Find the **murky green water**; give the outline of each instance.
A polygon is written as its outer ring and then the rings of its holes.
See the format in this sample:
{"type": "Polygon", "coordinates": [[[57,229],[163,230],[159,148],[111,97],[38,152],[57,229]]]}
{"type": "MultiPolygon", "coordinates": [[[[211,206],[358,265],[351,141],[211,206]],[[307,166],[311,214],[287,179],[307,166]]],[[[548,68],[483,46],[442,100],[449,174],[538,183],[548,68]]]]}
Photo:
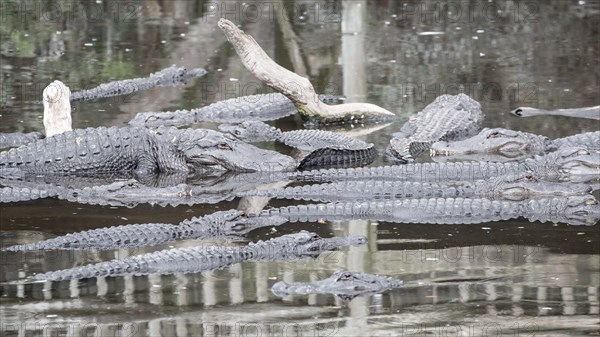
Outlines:
{"type": "MultiPolygon", "coordinates": [[[[41,90],[51,81],[59,78],[75,91],[115,79],[143,76],[173,64],[188,67],[205,67],[210,74],[181,88],[161,88],[123,97],[74,104],[73,123],[76,128],[124,124],[138,112],[199,107],[221,99],[250,94],[265,88],[245,70],[215,23],[222,15],[241,24],[279,63],[309,77],[321,92],[345,95],[349,100],[376,103],[401,116],[403,120],[371,134],[360,128],[360,138],[375,143],[381,153],[402,122],[441,94],[458,92],[459,87],[481,103],[487,118],[485,124],[543,134],[552,138],[600,129],[597,121],[539,117],[521,120],[506,113],[513,107],[564,108],[599,105],[600,55],[599,41],[600,5],[598,1],[557,1],[552,4],[508,1],[454,2],[352,1],[240,2],[172,1],[29,1],[1,3],[1,97],[0,128],[1,132],[42,130],[41,90]]],[[[600,280],[599,228],[535,223],[522,220],[478,225],[423,225],[378,223],[365,221],[295,224],[250,233],[250,241],[308,229],[326,235],[362,234],[369,237],[369,244],[323,255],[315,260],[279,262],[248,262],[210,273],[168,276],[124,277],[1,287],[0,334],[7,336],[59,335],[177,336],[190,335],[222,336],[517,335],[592,335],[598,333],[600,280]],[[281,300],[270,293],[270,286],[278,280],[301,281],[323,279],[340,267],[404,278],[407,286],[380,295],[344,302],[328,295],[295,296],[281,300]]],[[[74,231],[131,223],[178,222],[192,216],[238,207],[238,199],[208,206],[114,208],[45,200],[0,206],[1,245],[35,241],[74,231]]],[[[0,253],[0,281],[8,281],[39,273],[168,247],[164,246],[111,252],[38,252],[23,254],[0,253]]],[[[273,124],[286,129],[300,127],[298,119],[286,118],[273,124]]],[[[179,247],[198,243],[187,241],[174,244],[179,247]]]]}

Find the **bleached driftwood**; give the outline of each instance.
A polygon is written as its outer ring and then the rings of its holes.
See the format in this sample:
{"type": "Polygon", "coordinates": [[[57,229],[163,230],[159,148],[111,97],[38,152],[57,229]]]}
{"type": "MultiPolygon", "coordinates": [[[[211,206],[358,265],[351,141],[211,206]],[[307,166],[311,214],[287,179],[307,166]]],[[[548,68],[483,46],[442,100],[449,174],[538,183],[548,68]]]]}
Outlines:
{"type": "Polygon", "coordinates": [[[273,61],[251,36],[247,35],[229,20],[223,18],[219,20],[218,25],[232,44],[241,59],[242,64],[260,80],[270,87],[286,96],[293,102],[303,118],[311,120],[318,120],[323,123],[357,120],[389,120],[396,117],[393,113],[376,105],[365,103],[349,103],[332,106],[324,104],[319,100],[312,84],[306,79],[284,68],[273,61]]]}
{"type": "Polygon", "coordinates": [[[46,87],[43,92],[43,104],[44,108],[43,121],[46,137],[72,130],[71,108],[70,101],[71,91],[63,82],[56,80],[46,87]]]}

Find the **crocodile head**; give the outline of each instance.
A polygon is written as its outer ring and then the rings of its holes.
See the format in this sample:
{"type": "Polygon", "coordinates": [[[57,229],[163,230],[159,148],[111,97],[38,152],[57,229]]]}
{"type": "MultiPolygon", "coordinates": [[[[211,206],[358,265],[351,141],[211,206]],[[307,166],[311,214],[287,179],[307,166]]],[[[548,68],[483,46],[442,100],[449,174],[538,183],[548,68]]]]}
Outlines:
{"type": "Polygon", "coordinates": [[[594,196],[590,195],[586,195],[582,196],[573,196],[563,199],[555,199],[562,204],[553,210],[554,214],[548,214],[549,218],[554,222],[562,222],[574,225],[595,225],[600,218],[600,206],[594,196]]]}
{"type": "Polygon", "coordinates": [[[178,142],[177,147],[184,155],[188,163],[192,169],[201,169],[207,166],[220,167],[226,170],[241,172],[269,171],[292,171],[297,167],[298,163],[292,158],[274,151],[261,149],[237,139],[230,135],[226,135],[220,132],[211,130],[202,130],[202,132],[195,132],[188,134],[186,139],[178,142]]]}
{"type": "Polygon", "coordinates": [[[587,184],[573,183],[562,183],[539,181],[531,176],[525,175],[517,177],[505,176],[491,179],[490,184],[477,184],[477,188],[486,189],[478,192],[484,194],[488,194],[496,198],[507,200],[521,201],[531,198],[538,197],[582,195],[588,194],[592,191],[592,187],[587,184]]]}
{"type": "Polygon", "coordinates": [[[403,285],[403,281],[388,277],[358,272],[352,272],[342,269],[340,269],[327,279],[311,283],[294,283],[278,282],[272,286],[272,292],[276,295],[281,297],[293,294],[324,293],[331,293],[343,299],[348,300],[358,296],[364,296],[382,292],[403,285]]]}
{"type": "MultiPolygon", "coordinates": [[[[279,226],[289,221],[286,218],[279,216],[260,217],[256,216],[248,216],[243,212],[236,210],[231,211],[225,211],[213,213],[219,216],[222,220],[218,222],[218,230],[224,236],[239,237],[245,235],[251,231],[259,228],[279,226]]],[[[208,216],[214,222],[214,215],[205,216],[205,220],[208,216]]]]}
{"type": "Polygon", "coordinates": [[[452,142],[441,141],[432,144],[430,151],[431,156],[450,156],[454,159],[460,159],[467,160],[471,159],[481,161],[503,161],[516,160],[545,152],[548,149],[553,149],[552,142],[546,137],[528,133],[499,128],[484,128],[478,135],[464,140],[452,142]]]}
{"type": "Polygon", "coordinates": [[[363,236],[335,237],[329,238],[323,238],[315,233],[303,230],[298,233],[286,235],[290,241],[289,250],[293,251],[295,256],[302,257],[315,257],[323,252],[337,249],[349,245],[356,246],[364,244],[367,242],[367,238],[363,236]]]}
{"type": "Polygon", "coordinates": [[[274,127],[260,121],[245,121],[239,124],[223,124],[219,126],[219,130],[230,134],[240,140],[248,142],[253,142],[270,141],[275,140],[281,131],[274,127]]]}
{"type": "MultiPolygon", "coordinates": [[[[584,148],[573,147],[562,148],[541,158],[543,158],[536,167],[543,167],[544,170],[556,170],[559,176],[566,180],[573,182],[586,182],[598,180],[600,176],[600,155],[596,152],[592,152],[584,148]]],[[[536,160],[531,160],[528,162],[533,162],[536,160]]],[[[535,162],[533,166],[536,166],[535,162]]]]}

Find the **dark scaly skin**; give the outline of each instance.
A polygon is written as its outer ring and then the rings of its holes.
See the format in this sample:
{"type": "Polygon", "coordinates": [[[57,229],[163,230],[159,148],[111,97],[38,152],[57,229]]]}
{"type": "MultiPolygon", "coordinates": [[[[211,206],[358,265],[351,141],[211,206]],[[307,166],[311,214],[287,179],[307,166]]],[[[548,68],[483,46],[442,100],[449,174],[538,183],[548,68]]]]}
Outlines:
{"type": "Polygon", "coordinates": [[[259,241],[242,247],[232,246],[219,246],[199,247],[165,250],[152,253],[73,268],[35,275],[34,278],[40,280],[51,280],[55,281],[107,276],[158,274],[189,273],[219,269],[248,260],[281,260],[305,258],[318,256],[321,252],[331,250],[350,245],[360,245],[366,243],[366,237],[360,236],[321,238],[315,233],[302,231],[298,233],[286,235],[266,241],[259,241]]]}
{"type": "Polygon", "coordinates": [[[109,227],[73,233],[51,239],[29,244],[11,246],[4,249],[6,251],[14,251],[68,249],[113,249],[154,245],[176,240],[193,239],[239,237],[257,228],[269,226],[277,226],[287,221],[285,219],[276,217],[252,218],[245,217],[243,212],[234,210],[216,212],[202,217],[195,217],[177,224],[151,223],[137,224],[109,227]]]}
{"type": "Polygon", "coordinates": [[[201,129],[192,129],[180,130],[173,128],[160,128],[156,130],[150,130],[143,128],[107,128],[101,127],[73,130],[34,142],[21,147],[0,153],[0,176],[9,177],[19,173],[96,175],[110,173],[134,173],[138,175],[145,175],[157,173],[184,172],[191,172],[199,168],[213,167],[218,166],[225,170],[241,171],[280,170],[293,170],[297,165],[293,159],[273,151],[263,150],[236,140],[216,131],[201,129]],[[269,167],[261,167],[265,163],[274,164],[269,167]]]}
{"type": "Polygon", "coordinates": [[[326,167],[333,168],[361,167],[371,164],[374,160],[377,154],[377,150],[373,147],[365,149],[354,150],[342,149],[334,149],[326,148],[313,151],[308,155],[302,159],[298,167],[299,170],[307,170],[326,167]]]}
{"type": "Polygon", "coordinates": [[[5,169],[17,168],[24,173],[67,173],[98,174],[113,172],[131,172],[142,173],[180,171],[184,171],[188,169],[183,155],[175,150],[171,145],[159,141],[145,129],[131,128],[101,128],[77,129],[40,140],[15,149],[0,153],[0,170],[5,169]]]}
{"type": "Polygon", "coordinates": [[[0,133],[0,149],[4,149],[9,148],[16,147],[44,138],[44,135],[38,132],[22,133],[17,132],[13,133],[0,133]]]}
{"type": "Polygon", "coordinates": [[[422,111],[410,119],[392,139],[386,151],[388,157],[391,162],[402,163],[412,162],[424,152],[435,142],[443,140],[457,140],[467,138],[478,132],[481,128],[484,116],[480,108],[480,104],[463,93],[456,95],[443,95],[438,97],[422,111]]]}
{"type": "Polygon", "coordinates": [[[329,277],[325,279],[313,282],[297,282],[289,283],[282,281],[275,283],[270,290],[277,296],[282,297],[292,295],[320,293],[321,294],[332,294],[346,300],[349,300],[358,296],[367,296],[383,292],[390,289],[403,286],[403,280],[393,279],[389,277],[359,272],[353,272],[342,269],[338,270],[329,277]]]}
{"type": "MultiPolygon", "coordinates": [[[[250,119],[264,121],[273,120],[296,114],[296,108],[290,100],[281,94],[276,93],[238,97],[216,102],[207,106],[190,110],[180,110],[169,112],[148,112],[138,113],[128,124],[135,126],[155,127],[162,126],[184,126],[203,121],[221,123],[232,123],[245,121],[250,119]]],[[[333,96],[320,95],[319,98],[331,104],[339,102],[341,98],[333,96]]]]}
{"type": "Polygon", "coordinates": [[[177,86],[184,85],[187,79],[202,76],[206,74],[206,70],[199,68],[189,70],[173,65],[144,78],[128,79],[101,84],[95,88],[78,91],[71,94],[70,101],[74,101],[91,100],[101,98],[124,95],[156,87],[173,86],[177,86]]]}

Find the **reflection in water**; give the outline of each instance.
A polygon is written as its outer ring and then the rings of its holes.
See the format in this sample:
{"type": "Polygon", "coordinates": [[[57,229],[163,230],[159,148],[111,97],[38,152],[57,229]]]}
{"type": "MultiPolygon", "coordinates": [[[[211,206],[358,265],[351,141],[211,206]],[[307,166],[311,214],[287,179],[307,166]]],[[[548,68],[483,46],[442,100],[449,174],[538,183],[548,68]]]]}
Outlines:
{"type": "MultiPolygon", "coordinates": [[[[356,96],[407,117],[425,106],[438,94],[455,93],[460,85],[482,104],[487,126],[511,128],[556,138],[580,132],[598,130],[598,123],[555,117],[515,118],[507,113],[519,105],[550,109],[598,105],[598,3],[593,1],[541,3],[525,2],[432,2],[429,7],[398,1],[345,1],[289,2],[285,16],[251,18],[239,2],[173,1],[149,1],[138,7],[115,7],[123,2],[106,1],[98,6],[105,15],[98,21],[80,15],[87,4],[71,1],[59,19],[36,21],[31,13],[44,10],[31,2],[0,4],[3,12],[0,51],[2,55],[0,131],[42,131],[40,92],[51,80],[60,79],[76,91],[106,81],[143,76],[173,64],[207,68],[210,74],[181,88],[155,89],[129,96],[74,104],[73,127],[122,125],[138,112],[196,108],[221,99],[251,94],[264,89],[243,68],[215,24],[224,13],[255,38],[278,63],[295,67],[303,62],[309,77],[319,92],[356,96]],[[301,58],[285,39],[295,32],[301,58]],[[361,5],[360,21],[348,12],[361,5]],[[283,18],[291,20],[291,26],[275,23],[283,18]],[[359,31],[363,33],[350,36],[344,28],[359,31]]],[[[598,333],[600,270],[598,226],[582,227],[534,223],[518,220],[490,224],[468,225],[379,224],[363,221],[293,224],[251,232],[248,239],[254,241],[306,229],[324,236],[358,234],[369,236],[368,245],[320,255],[319,259],[299,262],[245,262],[226,269],[199,274],[89,279],[81,281],[0,285],[2,335],[15,336],[40,334],[156,336],[161,335],[262,336],[431,335],[470,335],[557,333],[576,335],[598,333]],[[282,300],[271,294],[269,287],[277,281],[312,281],[325,278],[340,267],[404,279],[405,287],[347,303],[328,295],[293,296],[282,300]]],[[[188,217],[236,207],[237,200],[209,206],[150,207],[143,204],[132,209],[74,204],[56,200],[42,200],[1,206],[1,246],[19,242],[32,242],[70,232],[129,223],[159,222],[176,223],[188,217]]],[[[0,278],[3,283],[33,274],[168,248],[163,246],[112,251],[0,253],[0,278]]],[[[361,138],[383,150],[399,123],[361,138]]],[[[290,117],[275,123],[283,129],[297,128],[300,124],[290,117]]],[[[192,241],[176,242],[177,247],[198,244],[192,241]]],[[[270,201],[271,206],[285,206],[287,201],[270,201]]]]}
{"type": "MultiPolygon", "coordinates": [[[[92,324],[98,329],[112,329],[132,324],[147,336],[157,329],[184,328],[207,332],[216,325],[235,329],[237,323],[257,325],[286,322],[295,326],[307,327],[313,324],[348,335],[360,335],[402,328],[436,329],[443,323],[455,328],[476,324],[495,327],[504,331],[528,327],[532,333],[559,328],[565,322],[552,326],[537,323],[539,316],[575,316],[581,331],[591,331],[599,313],[600,263],[598,256],[577,254],[555,255],[549,250],[528,246],[486,245],[422,250],[371,250],[355,252],[351,247],[348,251],[322,254],[318,259],[300,263],[246,262],[228,269],[200,274],[106,278],[23,285],[2,285],[5,318],[25,323],[20,329],[33,330],[41,325],[53,331],[85,322],[92,324]],[[281,274],[287,282],[321,280],[338,267],[354,265],[361,260],[366,262],[364,268],[367,272],[386,274],[405,280],[405,287],[369,298],[358,298],[346,303],[329,295],[290,296],[279,301],[268,289],[281,274]],[[355,320],[365,315],[371,316],[357,332],[349,330],[355,320]],[[49,319],[33,320],[40,313],[53,313],[49,319]],[[97,311],[108,310],[106,315],[97,316],[97,311]],[[135,312],[127,310],[117,308],[138,308],[135,312]]],[[[4,275],[10,277],[25,264],[37,271],[36,262],[49,263],[43,268],[56,269],[58,265],[64,266],[65,256],[51,260],[19,256],[11,265],[3,263],[4,275]]],[[[79,258],[87,253],[64,253],[79,258]]]]}

